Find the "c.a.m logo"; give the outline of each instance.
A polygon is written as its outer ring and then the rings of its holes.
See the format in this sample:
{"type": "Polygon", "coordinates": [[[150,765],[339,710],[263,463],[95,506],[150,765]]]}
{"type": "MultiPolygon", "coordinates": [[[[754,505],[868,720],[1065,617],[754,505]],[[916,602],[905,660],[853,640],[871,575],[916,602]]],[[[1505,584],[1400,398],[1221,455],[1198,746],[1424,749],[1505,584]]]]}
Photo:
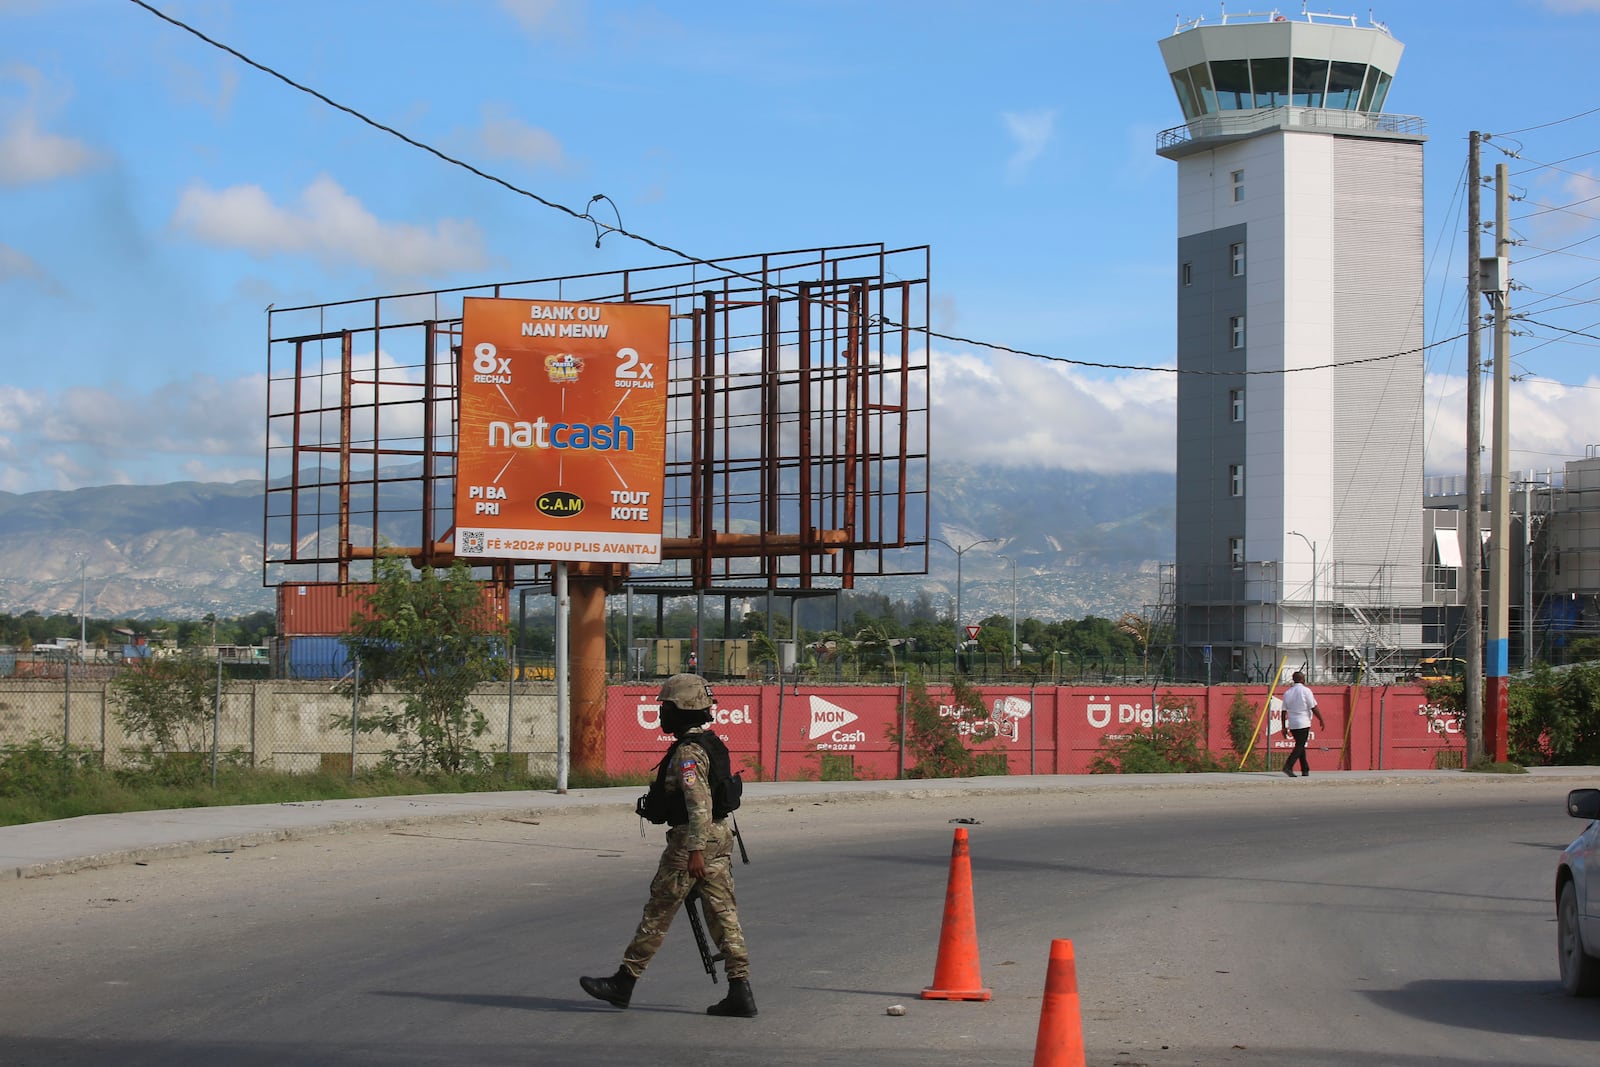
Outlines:
{"type": "Polygon", "coordinates": [[[541,514],[553,518],[568,518],[576,516],[584,510],[585,504],[582,498],[573,493],[564,491],[552,491],[541,494],[536,501],[536,508],[541,514]]]}

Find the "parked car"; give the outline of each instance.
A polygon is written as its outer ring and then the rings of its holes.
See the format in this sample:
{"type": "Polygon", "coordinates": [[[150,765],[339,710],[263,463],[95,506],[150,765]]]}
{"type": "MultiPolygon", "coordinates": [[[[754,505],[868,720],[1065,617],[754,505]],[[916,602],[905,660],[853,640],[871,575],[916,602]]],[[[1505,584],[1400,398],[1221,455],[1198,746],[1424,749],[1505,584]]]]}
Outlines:
{"type": "Polygon", "coordinates": [[[1560,974],[1564,991],[1573,996],[1600,996],[1600,820],[1600,789],[1586,788],[1568,792],[1567,807],[1570,816],[1591,821],[1581,835],[1564,850],[1559,858],[1555,884],[1560,974]]]}

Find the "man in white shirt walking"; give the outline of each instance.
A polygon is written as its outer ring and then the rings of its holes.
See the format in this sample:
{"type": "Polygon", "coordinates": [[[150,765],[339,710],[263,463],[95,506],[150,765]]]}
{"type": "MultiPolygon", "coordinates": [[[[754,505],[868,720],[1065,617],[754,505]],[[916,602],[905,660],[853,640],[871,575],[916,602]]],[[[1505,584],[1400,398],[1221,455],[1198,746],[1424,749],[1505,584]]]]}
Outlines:
{"type": "Polygon", "coordinates": [[[1283,734],[1292,735],[1296,745],[1283,766],[1283,774],[1295,778],[1294,764],[1298,761],[1301,768],[1301,776],[1309,776],[1310,771],[1306,751],[1313,715],[1319,727],[1326,729],[1326,724],[1317,706],[1311,690],[1306,686],[1304,673],[1296,671],[1292,677],[1293,683],[1282,698],[1283,718],[1283,734]]]}

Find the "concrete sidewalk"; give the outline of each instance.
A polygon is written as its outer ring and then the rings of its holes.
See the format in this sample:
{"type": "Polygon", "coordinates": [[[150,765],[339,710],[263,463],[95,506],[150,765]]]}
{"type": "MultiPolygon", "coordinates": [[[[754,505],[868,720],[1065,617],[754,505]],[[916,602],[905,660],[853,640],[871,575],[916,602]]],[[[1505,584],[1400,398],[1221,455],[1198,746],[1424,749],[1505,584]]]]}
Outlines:
{"type": "MultiPolygon", "coordinates": [[[[610,807],[630,810],[642,786],[596,789],[423,795],[94,815],[51,822],[0,827],[0,879],[37,877],[86,869],[329,834],[392,829],[428,821],[552,815],[564,811],[610,807]]],[[[967,779],[845,782],[757,782],[746,785],[745,805],[801,800],[865,800],[875,796],[932,797],[996,794],[1064,793],[1148,789],[1330,788],[1349,784],[1442,785],[1485,789],[1534,780],[1568,783],[1566,787],[1600,786],[1600,767],[1533,768],[1525,775],[1467,774],[1460,771],[1321,771],[1308,780],[1290,779],[1277,772],[1202,774],[1002,776],[967,779]]]]}

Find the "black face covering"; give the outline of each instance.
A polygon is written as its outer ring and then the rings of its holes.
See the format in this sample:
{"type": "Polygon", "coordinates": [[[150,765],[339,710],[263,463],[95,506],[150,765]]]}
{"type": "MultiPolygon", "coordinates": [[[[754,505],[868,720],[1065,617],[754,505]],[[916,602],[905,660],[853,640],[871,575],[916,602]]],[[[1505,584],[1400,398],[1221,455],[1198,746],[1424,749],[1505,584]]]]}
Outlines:
{"type": "Polygon", "coordinates": [[[660,717],[663,730],[675,736],[680,736],[688,730],[709,720],[709,712],[702,710],[685,710],[668,701],[660,704],[660,717]]]}

